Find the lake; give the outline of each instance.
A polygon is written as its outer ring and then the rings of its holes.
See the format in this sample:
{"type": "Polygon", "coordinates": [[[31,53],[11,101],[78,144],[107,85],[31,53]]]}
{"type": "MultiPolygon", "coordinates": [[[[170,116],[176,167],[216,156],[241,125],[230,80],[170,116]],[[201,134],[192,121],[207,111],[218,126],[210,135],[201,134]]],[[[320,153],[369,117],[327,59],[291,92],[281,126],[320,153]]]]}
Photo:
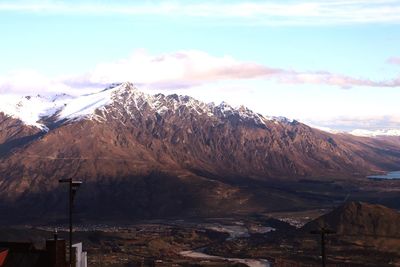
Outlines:
{"type": "Polygon", "coordinates": [[[400,179],[400,171],[394,171],[392,172],[388,172],[387,174],[383,175],[377,175],[367,176],[367,178],[372,179],[379,179],[377,180],[384,179],[400,179]]]}

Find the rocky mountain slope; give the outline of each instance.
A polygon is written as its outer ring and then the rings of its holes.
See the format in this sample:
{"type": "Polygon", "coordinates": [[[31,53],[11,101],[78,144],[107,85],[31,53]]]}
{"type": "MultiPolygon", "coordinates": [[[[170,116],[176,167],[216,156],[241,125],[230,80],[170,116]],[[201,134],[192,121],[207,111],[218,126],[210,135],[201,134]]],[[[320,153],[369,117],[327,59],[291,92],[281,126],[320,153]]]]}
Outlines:
{"type": "Polygon", "coordinates": [[[397,211],[383,206],[360,202],[348,202],[329,213],[320,217],[304,226],[305,231],[310,230],[314,230],[323,227],[333,230],[339,235],[354,237],[360,237],[364,236],[373,237],[381,237],[400,238],[400,213],[397,211]]]}
{"type": "MultiPolygon", "coordinates": [[[[9,104],[0,116],[0,192],[4,210],[18,202],[21,208],[30,207],[29,203],[46,203],[45,211],[59,206],[61,199],[58,178],[78,177],[86,182],[82,190],[82,210],[90,209],[93,214],[114,212],[137,215],[160,216],[185,213],[194,215],[212,212],[251,211],[260,207],[260,200],[248,186],[256,183],[280,179],[292,179],[302,177],[342,177],[363,176],[377,171],[396,170],[400,168],[400,144],[383,140],[359,137],[343,134],[330,134],[284,118],[269,118],[256,113],[244,107],[234,108],[225,103],[218,105],[204,103],[187,96],[169,95],[149,95],[137,90],[130,82],[112,86],[98,93],[76,97],[61,95],[46,97],[23,98],[16,107],[9,104]]],[[[278,194],[271,205],[287,197],[278,194]]]]}
{"type": "Polygon", "coordinates": [[[13,118],[4,114],[4,113],[0,112],[0,123],[1,127],[0,136],[0,156],[5,156],[9,152],[15,147],[21,146],[39,137],[43,132],[39,129],[25,124],[21,121],[13,118]]]}
{"type": "Polygon", "coordinates": [[[327,236],[327,252],[330,257],[336,255],[336,261],[356,262],[361,266],[397,266],[400,262],[400,213],[396,210],[380,205],[371,204],[362,202],[348,202],[343,205],[307,224],[299,231],[303,232],[303,245],[310,241],[305,241],[306,237],[310,237],[309,231],[318,229],[322,227],[334,230],[336,233],[327,236]]]}

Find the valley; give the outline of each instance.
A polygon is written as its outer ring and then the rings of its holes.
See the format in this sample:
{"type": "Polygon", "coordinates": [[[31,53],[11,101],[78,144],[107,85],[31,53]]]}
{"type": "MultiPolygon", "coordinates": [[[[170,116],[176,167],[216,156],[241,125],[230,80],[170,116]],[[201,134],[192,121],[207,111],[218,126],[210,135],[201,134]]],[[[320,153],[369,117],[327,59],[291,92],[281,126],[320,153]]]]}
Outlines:
{"type": "MultiPolygon", "coordinates": [[[[400,222],[399,212],[380,206],[357,202],[349,202],[336,209],[314,210],[268,214],[214,218],[139,221],[122,224],[113,222],[101,224],[77,223],[73,240],[82,242],[89,256],[88,261],[89,266],[205,266],[251,266],[249,267],[272,266],[319,266],[319,237],[311,234],[310,230],[318,228],[315,224],[325,220],[324,224],[335,230],[335,234],[327,236],[327,261],[329,266],[397,266],[400,262],[399,232],[397,226],[400,222]],[[362,225],[358,225],[363,214],[370,216],[383,216],[377,222],[362,219],[362,225]],[[391,230],[384,225],[388,220],[393,226],[391,230]],[[337,222],[335,218],[348,218],[344,221],[337,222]]],[[[40,248],[46,238],[51,238],[54,228],[58,229],[60,238],[67,237],[66,227],[61,225],[26,225],[13,228],[1,227],[0,232],[3,238],[15,241],[26,240],[27,235],[40,248]]]]}

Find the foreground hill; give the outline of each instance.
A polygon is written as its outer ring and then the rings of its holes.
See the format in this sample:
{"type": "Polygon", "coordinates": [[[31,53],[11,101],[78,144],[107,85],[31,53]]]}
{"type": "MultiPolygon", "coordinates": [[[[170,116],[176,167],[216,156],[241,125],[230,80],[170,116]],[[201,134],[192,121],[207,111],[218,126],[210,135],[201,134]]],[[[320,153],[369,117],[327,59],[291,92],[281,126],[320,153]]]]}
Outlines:
{"type": "MultiPolygon", "coordinates": [[[[309,231],[319,229],[322,227],[333,230],[337,233],[327,236],[327,251],[330,261],[354,263],[358,263],[358,266],[398,266],[400,263],[400,213],[396,210],[380,205],[372,204],[361,202],[349,202],[343,205],[307,224],[301,230],[303,237],[303,244],[307,244],[307,239],[310,239],[309,231]]],[[[317,247],[314,248],[317,252],[317,247]]]]}
{"type": "Polygon", "coordinates": [[[235,212],[252,212],[275,207],[278,203],[283,208],[294,207],[303,205],[301,197],[270,188],[265,190],[259,185],[280,179],[288,181],[301,177],[362,177],[376,171],[395,170],[400,168],[400,144],[383,140],[358,137],[342,134],[335,135],[318,130],[301,123],[283,118],[268,118],[243,107],[235,109],[225,103],[218,105],[204,103],[187,96],[169,95],[148,95],[136,89],[129,82],[105,89],[98,93],[75,98],[64,95],[48,97],[23,98],[15,109],[9,106],[0,116],[1,141],[0,174],[0,193],[4,210],[12,208],[13,212],[25,214],[42,209],[47,215],[52,210],[60,208],[65,197],[57,179],[72,177],[86,181],[79,195],[81,211],[93,215],[158,217],[183,214],[198,216],[235,212]],[[32,109],[39,112],[26,112],[32,109]]]}
{"type": "Polygon", "coordinates": [[[366,236],[371,237],[381,237],[400,238],[400,213],[397,211],[381,205],[377,205],[360,202],[349,202],[329,213],[320,217],[304,226],[305,231],[316,229],[323,227],[335,231],[338,235],[358,237],[366,236]]]}

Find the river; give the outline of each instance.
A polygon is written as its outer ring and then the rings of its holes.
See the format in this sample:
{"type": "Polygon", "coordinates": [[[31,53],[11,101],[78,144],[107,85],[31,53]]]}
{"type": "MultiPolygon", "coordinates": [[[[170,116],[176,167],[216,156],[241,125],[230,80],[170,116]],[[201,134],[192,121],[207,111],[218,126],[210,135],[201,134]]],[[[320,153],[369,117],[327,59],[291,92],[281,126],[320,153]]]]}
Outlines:
{"type": "MultiPolygon", "coordinates": [[[[250,267],[270,267],[269,261],[265,259],[250,259],[232,258],[228,258],[219,256],[209,255],[202,252],[205,248],[195,250],[193,251],[183,251],[179,253],[183,256],[193,258],[215,260],[222,260],[244,264],[250,267]]],[[[225,225],[217,223],[211,224],[203,225],[204,228],[220,232],[224,232],[229,234],[228,240],[232,240],[237,238],[250,237],[250,230],[241,223],[237,222],[235,225],[225,225]]],[[[256,233],[265,233],[270,232],[275,230],[275,228],[258,226],[257,228],[253,228],[251,232],[256,233]]]]}
{"type": "Polygon", "coordinates": [[[250,267],[270,267],[270,264],[268,260],[262,259],[248,259],[232,258],[228,258],[217,256],[209,255],[201,252],[191,251],[183,251],[179,253],[181,254],[181,255],[186,257],[202,259],[219,260],[224,260],[239,263],[245,264],[250,267]]]}

